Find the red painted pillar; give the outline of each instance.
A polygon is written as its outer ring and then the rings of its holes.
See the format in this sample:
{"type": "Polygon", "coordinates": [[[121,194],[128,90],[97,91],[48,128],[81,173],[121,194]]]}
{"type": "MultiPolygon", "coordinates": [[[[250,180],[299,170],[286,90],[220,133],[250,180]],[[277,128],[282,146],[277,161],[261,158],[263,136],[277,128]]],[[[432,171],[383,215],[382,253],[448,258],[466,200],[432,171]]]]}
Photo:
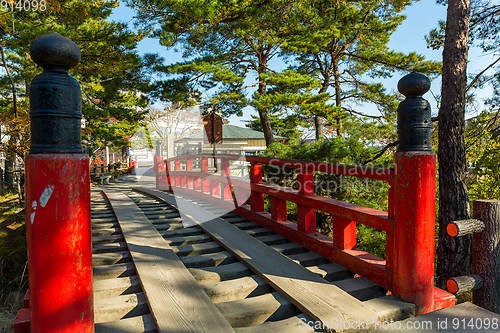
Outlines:
{"type": "MultiPolygon", "coordinates": [[[[304,205],[297,204],[297,214],[298,230],[304,232],[308,233],[312,233],[316,232],[316,211],[304,205]]],[[[298,183],[299,187],[298,192],[302,195],[314,194],[314,175],[311,173],[299,173],[298,176],[298,183]]]]}
{"type": "Polygon", "coordinates": [[[163,156],[155,156],[154,159],[154,166],[156,182],[156,188],[159,189],[165,189],[165,185],[164,181],[165,173],[163,160],[163,156]]]}
{"type": "Polygon", "coordinates": [[[402,78],[398,84],[398,90],[407,98],[398,106],[398,145],[395,157],[396,173],[394,181],[394,192],[389,194],[394,200],[394,207],[389,206],[389,215],[394,214],[393,277],[393,295],[416,305],[416,314],[420,315],[435,310],[434,265],[435,243],[435,192],[436,158],[431,146],[430,136],[431,132],[431,109],[429,103],[421,96],[430,89],[430,80],[423,75],[413,72],[402,78]]]}
{"type": "MultiPolygon", "coordinates": [[[[180,163],[181,162],[180,159],[176,159],[174,163],[174,170],[178,172],[179,171],[181,170],[180,163]]],[[[175,180],[174,185],[178,187],[182,186],[181,185],[181,176],[177,175],[176,177],[175,175],[175,180]]]]}
{"type": "MultiPolygon", "coordinates": [[[[251,210],[255,212],[264,212],[264,194],[251,190],[250,198],[251,210]]],[[[251,162],[250,171],[250,183],[262,183],[262,165],[254,162],[251,162]]]]}
{"type": "Polygon", "coordinates": [[[283,221],[287,220],[287,213],[286,200],[281,199],[274,197],[270,196],[271,208],[271,218],[276,221],[283,221]]]}
{"type": "MultiPolygon", "coordinates": [[[[206,178],[202,178],[201,183],[202,189],[201,187],[202,193],[210,193],[210,179],[206,178]]],[[[202,158],[201,161],[201,172],[203,173],[207,173],[206,177],[208,177],[208,169],[209,171],[208,162],[208,158],[202,158]]]]}
{"type": "Polygon", "coordinates": [[[30,48],[31,59],[44,68],[44,72],[33,79],[30,92],[31,142],[30,154],[25,158],[26,186],[26,215],[29,273],[30,309],[30,320],[31,332],[56,332],[60,333],[87,332],[94,332],[93,307],[91,230],[90,219],[90,193],[89,160],[88,155],[82,153],[81,138],[81,94],[79,84],[68,74],[67,70],[76,66],[80,58],[80,51],[74,43],[56,33],[52,33],[38,38],[33,41],[30,48]]]}
{"type": "Polygon", "coordinates": [[[230,165],[229,160],[225,160],[223,159],[221,163],[221,172],[222,176],[227,178],[228,182],[221,182],[222,195],[222,199],[227,200],[233,199],[232,198],[231,186],[229,182],[230,180],[230,165]]]}
{"type": "Polygon", "coordinates": [[[165,172],[165,180],[166,188],[168,191],[172,191],[172,186],[170,174],[171,164],[169,160],[165,160],[164,162],[165,172]]]}
{"type": "MultiPolygon", "coordinates": [[[[198,176],[196,177],[194,177],[194,189],[198,191],[201,191],[201,182],[202,178],[198,176]]],[[[201,162],[200,164],[200,172],[201,170],[201,162]]]]}
{"type": "Polygon", "coordinates": [[[337,247],[341,249],[348,250],[356,248],[357,241],[356,237],[357,233],[356,228],[356,222],[350,220],[344,219],[337,217],[332,217],[332,225],[333,233],[332,231],[333,244],[337,247]]]}
{"type": "MultiPolygon", "coordinates": [[[[180,187],[186,188],[187,186],[187,177],[185,174],[180,177],[181,179],[180,187]]],[[[187,159],[186,161],[186,168],[187,166],[187,159]]],[[[186,169],[187,171],[187,168],[186,169]]]]}
{"type": "MultiPolygon", "coordinates": [[[[193,165],[192,158],[188,158],[186,162],[186,171],[193,171],[193,165]]],[[[193,189],[194,187],[193,181],[193,177],[192,176],[188,176],[187,179],[187,188],[189,189],[193,189]]]]}
{"type": "Polygon", "coordinates": [[[395,156],[396,169],[395,192],[394,244],[393,291],[395,296],[417,305],[417,315],[433,311],[435,236],[435,186],[436,158],[433,151],[412,151],[410,152],[397,152],[395,156]]]}
{"type": "Polygon", "coordinates": [[[163,152],[162,141],[157,139],[156,144],[156,150],[154,158],[154,166],[156,182],[156,188],[159,189],[166,189],[165,182],[165,177],[164,179],[165,173],[163,159],[163,152]]]}
{"type": "MultiPolygon", "coordinates": [[[[392,271],[394,266],[394,232],[390,233],[386,233],[386,268],[390,271],[392,271]]],[[[394,219],[394,178],[389,178],[389,185],[390,187],[388,191],[388,217],[394,219]]]]}

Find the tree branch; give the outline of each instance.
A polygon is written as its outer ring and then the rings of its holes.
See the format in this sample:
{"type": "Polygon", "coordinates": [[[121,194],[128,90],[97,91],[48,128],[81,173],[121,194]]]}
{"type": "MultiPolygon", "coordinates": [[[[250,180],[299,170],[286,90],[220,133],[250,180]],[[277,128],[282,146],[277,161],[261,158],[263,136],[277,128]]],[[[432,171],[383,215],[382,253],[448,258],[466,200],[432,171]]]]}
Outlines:
{"type": "Polygon", "coordinates": [[[395,142],[390,143],[383,148],[372,158],[365,161],[361,163],[363,166],[370,162],[371,162],[379,158],[380,157],[390,148],[398,145],[399,141],[395,141],[395,142]]]}
{"type": "Polygon", "coordinates": [[[497,63],[500,61],[500,57],[488,66],[475,77],[470,84],[466,87],[466,91],[473,87],[473,86],[479,79],[483,74],[497,63]]]}

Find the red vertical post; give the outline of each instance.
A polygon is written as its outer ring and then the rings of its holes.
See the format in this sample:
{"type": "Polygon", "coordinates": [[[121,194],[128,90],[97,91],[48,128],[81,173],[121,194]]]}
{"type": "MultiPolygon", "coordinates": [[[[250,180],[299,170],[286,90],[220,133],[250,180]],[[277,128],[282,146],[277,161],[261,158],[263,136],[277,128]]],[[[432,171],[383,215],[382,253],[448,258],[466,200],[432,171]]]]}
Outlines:
{"type": "MultiPolygon", "coordinates": [[[[202,188],[202,192],[205,193],[210,193],[210,179],[206,178],[203,178],[201,181],[202,188]]],[[[202,158],[201,163],[201,172],[203,173],[207,173],[209,169],[208,164],[208,158],[202,158]]],[[[207,174],[207,176],[208,178],[208,174],[207,174]]]]}
{"type": "MultiPolygon", "coordinates": [[[[264,194],[255,191],[251,189],[250,198],[251,210],[255,212],[264,212],[264,194]]],[[[262,183],[262,165],[254,162],[251,162],[250,171],[250,183],[262,183]]]]}
{"type": "MultiPolygon", "coordinates": [[[[193,165],[192,158],[187,158],[186,163],[186,171],[193,171],[193,165]]],[[[191,176],[187,176],[187,188],[192,189],[194,188],[193,179],[193,177],[191,176]]]]}
{"type": "MultiPolygon", "coordinates": [[[[211,180],[211,185],[210,190],[211,195],[215,196],[219,196],[220,194],[220,185],[218,180],[211,180]]],[[[217,164],[214,156],[214,164],[216,168],[215,170],[217,170],[217,164]]]]}
{"type": "MultiPolygon", "coordinates": [[[[173,169],[177,172],[181,170],[180,163],[181,162],[180,159],[176,159],[174,163],[175,165],[175,169],[173,169]]],[[[181,178],[178,174],[176,177],[175,175],[175,181],[174,185],[178,187],[181,187],[181,178]]]]}
{"type": "Polygon", "coordinates": [[[281,199],[274,197],[270,196],[271,210],[271,218],[276,221],[283,221],[287,220],[287,213],[286,200],[281,199]]]}
{"type": "MultiPolygon", "coordinates": [[[[390,233],[386,233],[386,267],[389,271],[393,271],[394,251],[394,232],[390,233]]],[[[390,187],[388,191],[388,217],[394,220],[394,178],[390,178],[389,183],[390,187]]]]}
{"type": "Polygon", "coordinates": [[[156,188],[159,189],[165,189],[165,185],[164,181],[165,173],[163,160],[163,156],[155,156],[154,159],[154,164],[156,183],[156,188]]]}
{"type": "MultiPolygon", "coordinates": [[[[180,177],[181,180],[180,187],[186,188],[187,186],[187,177],[185,174],[180,177]]],[[[187,158],[186,161],[187,162],[187,158]]],[[[187,167],[187,163],[186,164],[187,167]]]]}
{"type": "Polygon", "coordinates": [[[172,191],[172,186],[170,174],[171,165],[170,161],[166,160],[164,161],[165,173],[165,179],[164,183],[166,184],[166,189],[170,191],[172,191]]]}
{"type": "Polygon", "coordinates": [[[30,333],[30,309],[26,307],[18,311],[13,327],[14,333],[30,333]]]}
{"type": "Polygon", "coordinates": [[[221,182],[222,199],[227,200],[233,199],[232,198],[231,186],[229,182],[230,181],[230,165],[229,160],[225,160],[223,159],[221,163],[221,175],[227,178],[228,182],[221,182]]]}
{"type": "MultiPolygon", "coordinates": [[[[304,205],[297,204],[297,214],[298,230],[307,233],[312,233],[316,232],[316,211],[304,205]]],[[[299,188],[298,190],[299,194],[304,195],[314,194],[314,174],[307,172],[305,173],[298,173],[298,184],[299,188]]]]}
{"type": "Polygon", "coordinates": [[[393,295],[416,305],[416,315],[424,314],[432,311],[442,303],[439,298],[445,299],[450,294],[434,289],[435,221],[435,199],[436,157],[432,150],[430,137],[431,133],[431,109],[429,103],[421,96],[430,89],[430,80],[423,75],[413,72],[400,79],[397,90],[407,97],[398,107],[398,145],[395,157],[396,172],[394,182],[394,216],[393,295]]]}
{"type": "Polygon", "coordinates": [[[434,292],[435,216],[435,184],[436,162],[434,152],[397,152],[395,156],[396,169],[395,188],[394,248],[393,287],[394,295],[408,302],[416,303],[417,308],[417,314],[423,314],[434,310],[433,298],[434,292]]]}
{"type": "MultiPolygon", "coordinates": [[[[201,177],[195,177],[194,180],[194,189],[198,191],[201,191],[201,177]]],[[[200,170],[201,172],[201,159],[202,161],[201,157],[199,161],[200,170]]]]}
{"type": "MultiPolygon", "coordinates": [[[[129,166],[128,173],[131,174],[133,170],[134,164],[132,160],[130,158],[129,162],[129,166]]],[[[98,171],[98,168],[97,169],[98,171]]]]}
{"type": "Polygon", "coordinates": [[[165,173],[163,161],[163,150],[162,141],[157,139],[156,144],[156,151],[154,159],[154,166],[156,182],[156,188],[159,189],[164,189],[166,188],[164,180],[165,173]]]}
{"type": "Polygon", "coordinates": [[[44,72],[33,79],[30,90],[31,144],[30,153],[25,157],[26,189],[26,217],[29,271],[30,311],[30,320],[31,332],[56,332],[60,333],[81,332],[94,332],[92,273],[92,255],[91,240],[89,156],[82,153],[81,138],[81,94],[79,84],[68,74],[67,70],[76,66],[80,58],[80,52],[77,46],[68,39],[56,33],[52,33],[35,39],[30,46],[31,59],[44,68],[44,72]]]}
{"type": "Polygon", "coordinates": [[[341,249],[348,250],[356,248],[357,241],[356,238],[357,233],[356,230],[356,223],[357,222],[337,217],[333,217],[332,222],[332,231],[333,244],[337,247],[341,249]]]}

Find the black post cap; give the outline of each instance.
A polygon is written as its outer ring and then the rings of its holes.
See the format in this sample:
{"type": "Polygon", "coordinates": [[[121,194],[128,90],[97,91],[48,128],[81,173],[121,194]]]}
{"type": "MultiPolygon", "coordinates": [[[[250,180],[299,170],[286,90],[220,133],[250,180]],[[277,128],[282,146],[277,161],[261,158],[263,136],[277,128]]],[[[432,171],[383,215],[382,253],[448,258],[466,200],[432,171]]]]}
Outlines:
{"type": "Polygon", "coordinates": [[[398,83],[398,91],[407,97],[410,96],[421,96],[430,90],[431,85],[431,81],[428,77],[424,75],[414,71],[400,79],[398,83]]]}
{"type": "Polygon", "coordinates": [[[431,108],[429,102],[421,96],[430,90],[431,83],[428,77],[416,72],[412,72],[398,81],[398,89],[400,93],[406,96],[405,100],[399,104],[397,114],[398,112],[398,139],[399,143],[397,149],[399,151],[427,151],[432,150],[430,136],[431,138],[431,108]]]}
{"type": "Polygon", "coordinates": [[[156,156],[163,156],[163,154],[162,139],[161,141],[160,139],[156,141],[156,156]]]}
{"type": "Polygon", "coordinates": [[[42,153],[82,153],[81,136],[81,93],[80,86],[76,80],[68,74],[68,70],[77,66],[81,58],[81,54],[77,45],[69,39],[57,33],[51,33],[37,38],[30,44],[30,55],[33,61],[45,70],[31,81],[30,98],[31,140],[30,154],[42,153]]]}
{"type": "Polygon", "coordinates": [[[77,45],[72,41],[56,32],[55,32],[38,37],[30,44],[30,56],[33,61],[44,69],[59,69],[68,70],[77,66],[81,58],[81,53],[77,45]]]}

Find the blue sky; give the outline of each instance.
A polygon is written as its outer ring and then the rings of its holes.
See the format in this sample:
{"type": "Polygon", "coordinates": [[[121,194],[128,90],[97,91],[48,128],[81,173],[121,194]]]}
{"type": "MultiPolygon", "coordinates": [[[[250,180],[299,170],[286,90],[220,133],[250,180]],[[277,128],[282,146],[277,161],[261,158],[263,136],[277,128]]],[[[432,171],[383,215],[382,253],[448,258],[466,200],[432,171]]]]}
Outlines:
{"type": "MultiPolygon", "coordinates": [[[[408,7],[403,13],[408,17],[391,37],[390,41],[388,45],[391,50],[408,53],[414,51],[425,56],[429,60],[441,61],[442,55],[442,50],[437,50],[427,49],[424,36],[432,29],[437,26],[439,20],[444,20],[446,17],[446,7],[438,4],[433,0],[421,0],[408,7]]],[[[158,53],[171,63],[182,61],[182,54],[172,49],[168,50],[155,39],[147,39],[140,42],[138,48],[139,54],[150,53],[158,53]]],[[[483,55],[480,50],[473,48],[469,51],[469,58],[468,73],[478,73],[492,61],[492,55],[483,55]]],[[[134,11],[122,4],[116,8],[110,18],[112,20],[128,22],[132,28],[134,11]]],[[[250,114],[258,115],[254,108],[248,107],[244,110],[244,117],[231,116],[229,119],[232,125],[243,126],[244,123],[239,120],[250,120],[250,114]]],[[[388,90],[397,90],[397,82],[401,76],[397,75],[390,79],[382,80],[382,82],[388,90]]],[[[432,82],[431,91],[439,96],[441,88],[441,81],[437,79],[432,82]]],[[[433,107],[433,114],[437,113],[437,105],[431,93],[427,93],[424,97],[430,102],[433,107]]],[[[480,101],[491,93],[491,89],[486,89],[477,94],[480,101]]],[[[375,115],[379,113],[372,107],[362,107],[363,112],[375,115]]],[[[472,113],[467,116],[473,116],[472,113]]]]}

